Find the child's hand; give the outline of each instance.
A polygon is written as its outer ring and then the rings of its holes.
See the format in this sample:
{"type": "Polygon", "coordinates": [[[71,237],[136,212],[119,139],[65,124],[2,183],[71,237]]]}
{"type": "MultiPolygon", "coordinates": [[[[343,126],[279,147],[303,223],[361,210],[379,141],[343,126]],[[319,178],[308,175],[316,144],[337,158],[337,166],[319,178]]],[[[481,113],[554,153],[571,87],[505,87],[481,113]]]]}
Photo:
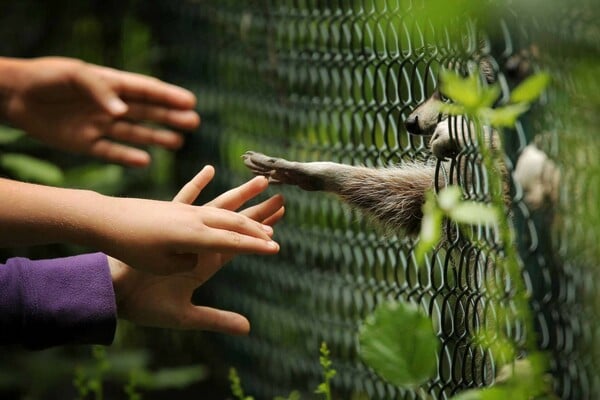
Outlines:
{"type": "Polygon", "coordinates": [[[96,218],[102,219],[96,224],[93,244],[104,252],[121,260],[134,268],[158,274],[169,274],[174,272],[189,271],[196,266],[198,254],[202,255],[206,253],[239,254],[243,253],[276,254],[280,247],[271,238],[273,232],[271,227],[234,211],[247,201],[261,193],[269,185],[264,177],[256,178],[203,206],[190,205],[200,191],[214,176],[214,168],[206,167],[180,191],[174,202],[108,197],[103,196],[95,206],[96,218]]]}
{"type": "Polygon", "coordinates": [[[196,102],[195,96],[185,89],[162,82],[154,78],[86,63],[74,59],[54,57],[26,60],[7,59],[1,60],[3,80],[0,85],[9,96],[3,102],[4,117],[16,126],[24,130],[34,137],[52,146],[63,150],[90,155],[130,166],[146,166],[150,161],[149,153],[130,145],[156,145],[171,149],[179,148],[183,142],[181,135],[169,129],[147,126],[146,121],[178,129],[189,130],[196,128],[201,120],[194,110],[196,102]]]}
{"type": "MultiPolygon", "coordinates": [[[[196,255],[195,266],[192,270],[165,276],[160,276],[134,269],[119,260],[108,257],[117,299],[118,315],[140,325],[182,329],[209,330],[232,334],[247,334],[250,328],[248,320],[240,314],[192,304],[190,299],[194,290],[204,283],[239,251],[222,252],[219,248],[207,248],[196,255]]],[[[218,197],[206,205],[224,210],[236,210],[249,200],[263,191],[267,186],[266,180],[258,178],[250,181],[218,197]]],[[[277,195],[255,206],[242,210],[241,214],[263,224],[272,225],[282,217],[284,212],[282,196],[277,195]]],[[[214,171],[210,168],[205,168],[179,192],[173,201],[191,204],[200,192],[212,178],[214,171]]],[[[255,252],[264,253],[259,245],[255,252]]]]}

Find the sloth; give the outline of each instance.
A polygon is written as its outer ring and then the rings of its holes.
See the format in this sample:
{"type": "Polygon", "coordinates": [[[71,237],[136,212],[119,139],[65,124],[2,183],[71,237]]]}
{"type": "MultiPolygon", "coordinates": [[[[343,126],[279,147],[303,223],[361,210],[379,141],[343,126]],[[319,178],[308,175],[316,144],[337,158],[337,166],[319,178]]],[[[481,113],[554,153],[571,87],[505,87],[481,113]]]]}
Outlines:
{"type": "MultiPolygon", "coordinates": [[[[269,156],[249,150],[242,156],[245,164],[254,174],[266,176],[271,183],[295,185],[307,191],[323,191],[336,194],[348,204],[362,211],[380,224],[387,231],[395,231],[399,229],[411,236],[419,232],[423,214],[422,210],[427,192],[435,188],[440,189],[447,185],[445,175],[436,173],[436,162],[412,161],[390,167],[372,168],[329,162],[297,162],[269,156]]],[[[433,155],[449,170],[465,141],[473,139],[473,127],[462,117],[451,118],[437,123],[437,113],[433,131],[429,126],[433,117],[430,104],[426,102],[412,112],[407,121],[414,120],[426,129],[431,130],[429,145],[433,155]]],[[[497,138],[494,131],[485,128],[486,144],[492,148],[497,148],[497,138]]],[[[466,163],[462,163],[459,175],[469,179],[470,170],[466,163]]],[[[501,173],[505,175],[505,169],[500,165],[501,173]]],[[[407,122],[407,129],[413,130],[412,126],[407,122]]]]}
{"type": "MultiPolygon", "coordinates": [[[[437,88],[432,96],[416,107],[405,120],[405,128],[410,134],[430,137],[429,149],[437,161],[420,161],[406,162],[390,167],[372,168],[328,162],[297,162],[269,156],[253,151],[246,152],[242,157],[245,164],[254,174],[266,176],[272,183],[295,185],[307,191],[322,191],[334,193],[347,203],[370,216],[388,231],[402,231],[409,235],[415,235],[419,232],[423,214],[422,210],[427,192],[433,189],[440,190],[449,184],[447,176],[439,171],[453,171],[454,180],[466,191],[480,183],[485,172],[480,157],[471,155],[458,160],[461,150],[477,142],[474,126],[464,116],[448,117],[440,115],[438,104],[443,98],[437,88]]],[[[557,201],[558,183],[560,178],[558,168],[535,144],[530,144],[520,153],[512,179],[523,190],[523,199],[531,211],[546,208],[557,201]]],[[[502,192],[505,205],[510,206],[510,191],[509,172],[502,162],[494,167],[502,178],[502,192]]],[[[496,130],[483,126],[484,145],[492,151],[499,150],[499,136],[496,130]]],[[[496,81],[488,60],[483,58],[479,63],[481,75],[489,83],[496,81]]]]}
{"type": "MultiPolygon", "coordinates": [[[[473,140],[473,127],[461,116],[436,123],[428,147],[441,165],[431,162],[405,162],[396,166],[373,168],[329,162],[295,162],[248,150],[242,157],[245,164],[254,174],[266,176],[271,183],[295,185],[307,191],[322,191],[334,193],[351,206],[362,211],[380,224],[387,231],[402,231],[409,235],[415,235],[419,232],[423,214],[422,210],[427,192],[434,189],[442,189],[448,185],[446,175],[436,172],[438,167],[450,171],[453,167],[462,187],[470,187],[477,174],[474,170],[482,167],[478,158],[473,161],[475,168],[469,166],[467,162],[457,163],[456,158],[467,140],[473,140]]],[[[523,191],[523,198],[532,211],[556,202],[559,173],[553,162],[534,144],[530,144],[522,152],[517,162],[513,178],[523,191]]],[[[502,164],[496,167],[503,179],[503,195],[506,206],[510,201],[507,168],[502,164]]],[[[495,151],[498,147],[497,131],[484,127],[485,145],[495,151]]],[[[418,116],[431,112],[425,107],[416,109],[407,120],[426,121],[418,116]]],[[[423,130],[432,128],[423,123],[423,130]]]]}

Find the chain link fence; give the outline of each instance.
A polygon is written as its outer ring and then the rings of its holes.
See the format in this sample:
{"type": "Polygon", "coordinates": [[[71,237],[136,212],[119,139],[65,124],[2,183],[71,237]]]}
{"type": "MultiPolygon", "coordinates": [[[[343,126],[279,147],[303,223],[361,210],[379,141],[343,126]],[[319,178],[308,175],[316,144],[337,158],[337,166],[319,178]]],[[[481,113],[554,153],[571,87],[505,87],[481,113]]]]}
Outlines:
{"type": "MultiPolygon", "coordinates": [[[[162,47],[164,77],[195,90],[203,120],[200,133],[190,137],[178,160],[182,182],[207,162],[217,166],[217,193],[240,183],[250,177],[239,156],[249,149],[300,161],[324,160],[371,167],[386,167],[412,161],[435,166],[448,182],[461,182],[460,170],[482,177],[463,189],[470,199],[489,200],[485,171],[478,170],[478,143],[467,144],[449,169],[441,170],[428,149],[428,137],[410,135],[403,125],[409,114],[435,91],[441,66],[469,74],[480,68],[488,79],[499,83],[505,100],[513,86],[543,67],[565,86],[548,94],[511,130],[504,132],[503,140],[511,194],[510,211],[516,231],[523,277],[529,290],[539,346],[550,354],[554,392],[562,399],[592,399],[600,388],[596,370],[594,316],[598,315],[594,291],[598,180],[595,158],[598,140],[585,135],[585,123],[570,130],[572,118],[581,121],[563,89],[576,86],[555,45],[565,50],[572,42],[597,56],[597,28],[584,11],[594,6],[583,1],[583,11],[561,10],[534,18],[499,6],[492,18],[424,19],[422,1],[302,1],[196,1],[160,2],[144,11],[162,47]],[[509,179],[527,144],[534,143],[561,164],[561,201],[539,209],[529,205],[522,187],[509,179]]],[[[486,282],[507,280],[489,260],[502,253],[492,234],[476,229],[477,246],[459,233],[432,254],[422,268],[414,262],[415,239],[400,232],[381,234],[369,221],[333,196],[284,186],[269,189],[285,194],[287,214],[276,230],[282,253],[275,257],[244,257],[235,260],[198,294],[198,299],[246,314],[253,324],[250,338],[217,338],[214,343],[228,353],[227,361],[238,369],[246,390],[262,400],[298,389],[309,394],[321,379],[317,351],[322,340],[328,343],[338,373],[332,384],[339,399],[445,399],[464,389],[492,384],[497,372],[489,351],[473,342],[474,332],[488,321],[505,318],[510,336],[520,344],[529,333],[513,318],[496,314],[495,303],[511,308],[510,284],[502,297],[493,299],[486,282]],[[437,374],[417,391],[395,387],[382,380],[357,359],[356,331],[361,321],[378,303],[391,297],[417,303],[431,316],[442,344],[437,374]]]]}
{"type": "MultiPolygon", "coordinates": [[[[217,166],[217,178],[210,197],[244,181],[250,176],[240,157],[247,149],[300,161],[324,160],[371,167],[386,167],[415,161],[436,169],[443,182],[468,182],[463,188],[468,199],[489,201],[488,183],[479,164],[480,146],[469,141],[447,169],[430,154],[427,137],[408,134],[404,124],[411,112],[429,98],[438,85],[438,73],[443,66],[467,74],[482,70],[485,80],[500,83],[503,101],[514,86],[534,71],[545,69],[554,77],[554,87],[503,138],[511,201],[508,208],[515,228],[523,278],[530,293],[538,345],[550,355],[550,373],[556,395],[563,399],[595,399],[600,392],[598,330],[598,240],[600,184],[598,113],[600,34],[594,0],[579,0],[565,4],[528,1],[538,7],[481,3],[479,18],[422,14],[427,4],[440,2],[415,0],[251,0],[130,2],[92,1],[63,6],[59,1],[7,3],[1,30],[3,55],[25,56],[56,52],[145,72],[150,62],[160,61],[164,78],[195,90],[203,123],[199,133],[190,136],[178,159],[178,176],[182,183],[207,162],[217,166]],[[518,161],[532,142],[558,164],[561,171],[558,201],[534,208],[522,186],[511,180],[518,161]],[[146,29],[137,29],[138,18],[147,24],[160,48],[151,48],[146,29]],[[479,178],[462,180],[461,170],[479,178]]],[[[498,305],[512,308],[510,284],[502,296],[493,295],[488,283],[507,281],[490,260],[503,252],[490,232],[475,229],[475,243],[449,225],[450,239],[418,267],[414,258],[415,239],[400,232],[382,233],[361,214],[349,208],[332,195],[283,186],[269,189],[287,196],[287,214],[276,230],[282,253],[275,257],[240,257],[197,293],[198,301],[245,313],[253,324],[250,338],[211,337],[216,354],[225,353],[223,363],[237,367],[246,391],[264,400],[299,389],[309,395],[322,379],[317,355],[320,342],[327,341],[338,373],[333,381],[336,399],[445,399],[464,389],[492,384],[498,371],[487,349],[474,343],[473,334],[484,325],[507,321],[505,328],[518,344],[531,334],[512,316],[498,314],[498,305]],[[363,318],[381,302],[391,298],[416,303],[431,316],[441,344],[437,374],[419,390],[398,389],[382,380],[357,359],[356,331],[363,318]]],[[[172,351],[189,351],[184,345],[172,351]]]]}

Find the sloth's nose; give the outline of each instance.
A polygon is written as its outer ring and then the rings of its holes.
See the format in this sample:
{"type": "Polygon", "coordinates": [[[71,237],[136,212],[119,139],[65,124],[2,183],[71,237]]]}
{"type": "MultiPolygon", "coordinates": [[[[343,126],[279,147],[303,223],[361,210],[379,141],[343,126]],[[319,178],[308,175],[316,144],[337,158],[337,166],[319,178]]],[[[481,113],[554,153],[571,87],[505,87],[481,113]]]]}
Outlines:
{"type": "Polygon", "coordinates": [[[418,135],[422,134],[418,123],[418,116],[409,116],[405,121],[405,126],[408,132],[412,134],[418,135]]]}

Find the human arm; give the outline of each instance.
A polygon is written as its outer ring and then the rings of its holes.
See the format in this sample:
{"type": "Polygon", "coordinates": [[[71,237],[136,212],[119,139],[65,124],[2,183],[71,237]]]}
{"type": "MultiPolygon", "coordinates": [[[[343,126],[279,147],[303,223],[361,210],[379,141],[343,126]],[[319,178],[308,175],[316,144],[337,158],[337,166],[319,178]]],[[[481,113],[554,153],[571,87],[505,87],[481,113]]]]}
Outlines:
{"type": "MultiPolygon", "coordinates": [[[[87,246],[111,255],[135,267],[162,274],[195,268],[196,254],[211,249],[228,252],[243,253],[275,254],[280,247],[269,237],[273,230],[241,214],[211,206],[197,206],[174,202],[104,196],[94,192],[50,187],[0,179],[0,198],[3,205],[0,209],[0,246],[29,245],[67,242],[87,246]]],[[[250,182],[266,186],[265,178],[259,178],[250,182]]],[[[203,173],[213,176],[214,170],[210,167],[206,167],[203,173]]]]}
{"type": "Polygon", "coordinates": [[[133,146],[142,145],[157,145],[171,149],[179,148],[183,141],[182,136],[168,127],[187,131],[196,128],[200,121],[194,109],[196,102],[195,96],[188,90],[142,75],[99,66],[68,58],[50,57],[28,59],[0,58],[0,117],[45,143],[62,150],[90,155],[131,166],[146,166],[150,161],[149,153],[133,146]],[[150,127],[146,122],[162,125],[150,127]]]}
{"type": "MultiPolygon", "coordinates": [[[[208,280],[226,263],[236,254],[209,250],[198,254],[195,269],[166,276],[157,276],[133,269],[124,263],[112,257],[108,258],[114,285],[119,316],[140,325],[180,329],[208,330],[232,334],[243,335],[249,332],[250,324],[246,317],[234,312],[192,304],[191,299],[193,292],[208,280]]],[[[216,198],[208,205],[236,211],[250,199],[266,189],[267,185],[266,180],[253,180],[216,198]]],[[[279,194],[257,205],[239,212],[263,224],[274,225],[284,214],[283,199],[279,194]]],[[[192,203],[212,177],[211,171],[204,171],[199,174],[175,196],[174,202],[192,203]]]]}
{"type": "MultiPolygon", "coordinates": [[[[250,326],[246,319],[238,314],[206,307],[193,306],[190,301],[192,292],[206,281],[236,253],[231,251],[224,253],[208,249],[196,255],[194,269],[185,273],[161,276],[134,269],[115,258],[98,253],[48,260],[35,261],[22,258],[9,259],[5,265],[0,265],[0,344],[22,344],[31,349],[37,349],[66,344],[111,344],[116,324],[117,306],[119,316],[138,324],[169,328],[190,329],[206,329],[235,334],[246,334],[250,326]]],[[[235,210],[263,191],[267,185],[265,180],[254,179],[220,196],[205,206],[235,210]]],[[[272,225],[280,219],[284,212],[282,196],[274,196],[259,204],[241,211],[243,215],[265,224],[272,225]]],[[[211,168],[205,168],[176,196],[176,201],[190,204],[215,173],[211,168]]]]}

